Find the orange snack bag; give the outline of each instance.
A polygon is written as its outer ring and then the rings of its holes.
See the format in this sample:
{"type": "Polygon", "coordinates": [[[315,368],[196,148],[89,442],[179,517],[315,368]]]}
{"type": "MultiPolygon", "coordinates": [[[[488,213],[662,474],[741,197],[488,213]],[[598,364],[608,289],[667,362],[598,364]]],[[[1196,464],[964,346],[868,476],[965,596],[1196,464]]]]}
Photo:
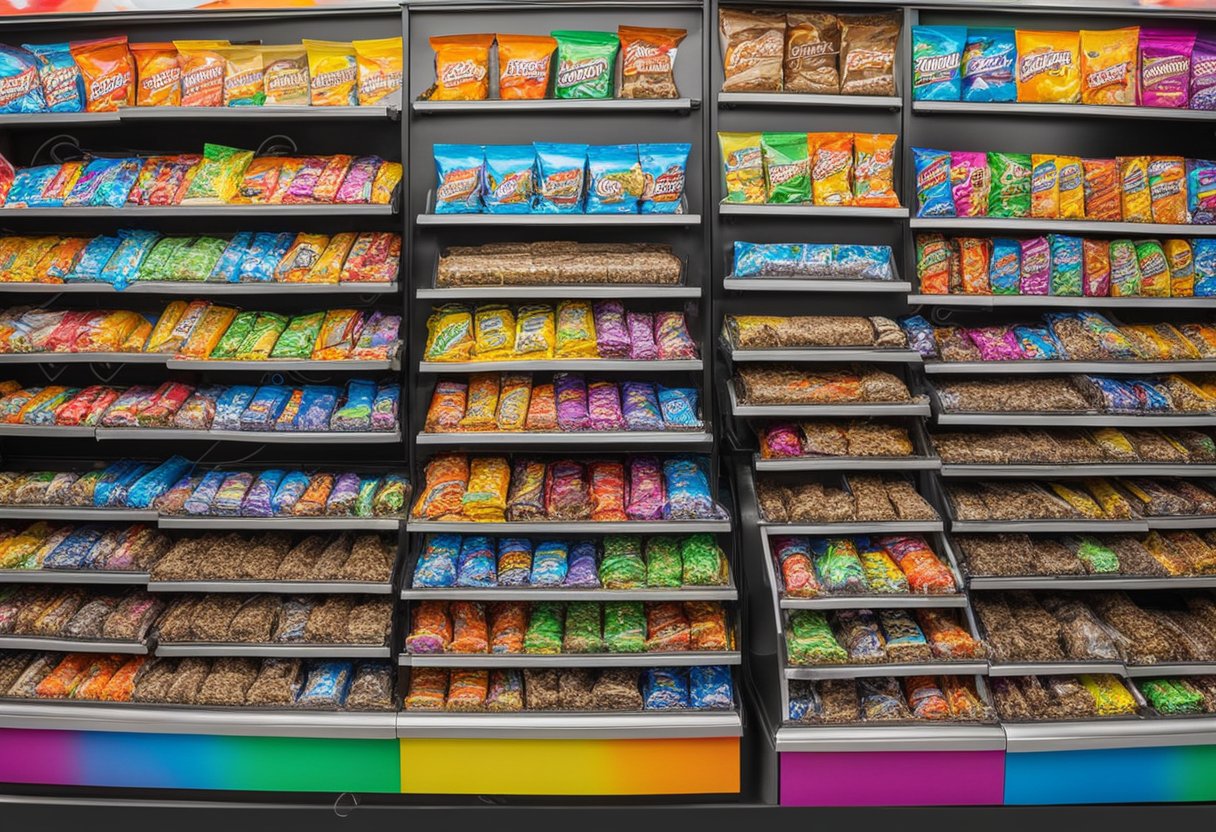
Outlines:
{"type": "Polygon", "coordinates": [[[181,69],[181,106],[216,107],[223,105],[223,92],[225,73],[225,60],[219,49],[229,46],[228,40],[185,40],[173,42],[178,50],[181,69]]]}
{"type": "Polygon", "coordinates": [[[1121,210],[1119,164],[1113,159],[1083,159],[1082,164],[1084,175],[1084,196],[1085,218],[1106,221],[1119,221],[1122,215],[1121,210]]]}
{"type": "Polygon", "coordinates": [[[1078,32],[1017,30],[1016,34],[1017,60],[1016,84],[1018,101],[1037,103],[1076,103],[1080,101],[1081,86],[1080,67],[1080,45],[1078,32]]]}
{"type": "Polygon", "coordinates": [[[403,78],[403,41],[401,37],[356,41],[352,43],[355,53],[357,68],[357,97],[359,105],[371,105],[392,100],[399,104],[403,78]]]}
{"type": "Polygon", "coordinates": [[[1123,222],[1153,222],[1149,186],[1149,156],[1135,156],[1133,157],[1118,157],[1120,201],[1123,222]]]}
{"type": "Polygon", "coordinates": [[[1063,219],[1080,219],[1086,217],[1085,210],[1084,170],[1080,157],[1056,156],[1058,188],[1058,218],[1063,219]]]}
{"type": "Polygon", "coordinates": [[[486,100],[489,90],[489,52],[495,36],[489,34],[437,36],[430,38],[430,45],[435,52],[436,80],[427,98],[440,101],[465,100],[486,100]]]}
{"type": "Polygon", "coordinates": [[[220,51],[225,63],[222,98],[223,106],[260,106],[265,103],[263,57],[259,47],[242,46],[225,48],[220,51]]]}
{"type": "Polygon", "coordinates": [[[358,74],[354,46],[348,43],[304,39],[303,43],[307,51],[310,80],[310,98],[312,106],[355,106],[358,102],[356,89],[358,74]]]}
{"type": "Polygon", "coordinates": [[[991,258],[991,241],[983,238],[958,238],[959,256],[963,294],[991,294],[989,279],[988,265],[991,258]]]}
{"type": "Polygon", "coordinates": [[[1163,250],[1167,260],[1170,277],[1170,297],[1189,297],[1194,295],[1194,268],[1193,253],[1190,245],[1187,240],[1174,238],[1163,240],[1163,250]]]}
{"type": "Polygon", "coordinates": [[[181,71],[177,49],[171,42],[130,44],[130,49],[137,69],[136,106],[179,106],[181,101],[181,71]]]}
{"type": "Polygon", "coordinates": [[[1095,31],[1080,30],[1081,100],[1083,104],[1132,106],[1137,102],[1137,52],[1139,40],[1139,26],[1119,29],[1095,31]]]}
{"type": "Polygon", "coordinates": [[[899,207],[899,201],[894,186],[893,172],[895,147],[898,136],[891,134],[854,133],[853,138],[854,161],[853,180],[853,205],[861,207],[899,207]]]}
{"type": "Polygon", "coordinates": [[[1185,224],[1189,222],[1187,203],[1185,163],[1183,157],[1152,157],[1147,166],[1152,222],[1170,224],[1185,224]]]}
{"type": "Polygon", "coordinates": [[[808,135],[812,177],[812,192],[813,204],[817,206],[849,206],[853,204],[851,185],[853,162],[853,133],[819,133],[808,135]]]}
{"type": "Polygon", "coordinates": [[[1032,154],[1031,217],[1054,219],[1059,217],[1059,174],[1057,156],[1032,154]]]}
{"type": "Polygon", "coordinates": [[[547,93],[552,56],[556,48],[556,40],[550,36],[517,35],[497,34],[497,41],[499,72],[499,98],[505,100],[544,99],[547,93]]]}
{"type": "Polygon", "coordinates": [[[300,45],[279,45],[262,47],[263,69],[263,88],[266,105],[301,105],[306,106],[310,104],[310,86],[308,58],[304,46],[300,45]]]}
{"type": "Polygon", "coordinates": [[[128,48],[126,36],[118,36],[103,39],[71,43],[70,50],[73,58],[80,69],[85,89],[86,112],[102,112],[115,111],[121,106],[132,106],[135,102],[135,63],[128,48]]]}

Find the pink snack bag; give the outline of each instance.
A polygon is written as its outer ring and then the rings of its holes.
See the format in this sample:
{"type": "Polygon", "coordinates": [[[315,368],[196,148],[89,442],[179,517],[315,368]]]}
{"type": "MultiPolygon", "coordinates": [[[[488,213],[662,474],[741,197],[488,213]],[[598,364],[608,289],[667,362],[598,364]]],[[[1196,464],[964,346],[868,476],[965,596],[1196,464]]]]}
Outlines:
{"type": "Polygon", "coordinates": [[[984,361],[995,361],[1018,360],[1025,359],[1017,338],[1008,326],[991,326],[965,330],[967,335],[979,350],[981,357],[984,361]]]}
{"type": "Polygon", "coordinates": [[[986,152],[974,152],[952,151],[950,162],[950,181],[956,216],[961,217],[980,217],[986,215],[990,184],[990,175],[986,152]]]}
{"type": "Polygon", "coordinates": [[[1189,101],[1189,108],[1196,110],[1216,110],[1216,36],[1200,36],[1196,41],[1192,53],[1189,101]]]}
{"type": "Polygon", "coordinates": [[[1021,241],[1022,252],[1019,288],[1022,295],[1047,295],[1049,291],[1051,267],[1050,245],[1045,237],[1036,237],[1021,241]]]}
{"type": "Polygon", "coordinates": [[[1192,54],[1198,34],[1193,30],[1178,30],[1141,28],[1139,45],[1140,71],[1140,103],[1147,107],[1188,108],[1192,54]]]}

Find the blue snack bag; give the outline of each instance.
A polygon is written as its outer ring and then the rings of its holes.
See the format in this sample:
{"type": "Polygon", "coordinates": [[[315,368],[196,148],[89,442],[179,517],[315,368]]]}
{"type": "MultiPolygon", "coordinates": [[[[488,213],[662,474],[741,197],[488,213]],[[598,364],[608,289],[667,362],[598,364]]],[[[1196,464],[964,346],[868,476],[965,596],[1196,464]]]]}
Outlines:
{"type": "Polygon", "coordinates": [[[461,544],[461,536],[454,534],[428,535],[425,541],[423,550],[419,556],[414,572],[413,588],[434,587],[450,587],[456,585],[456,566],[461,544]]]}
{"type": "Polygon", "coordinates": [[[588,171],[586,213],[632,214],[637,212],[643,189],[643,176],[638,151],[638,145],[606,145],[602,146],[590,146],[587,151],[588,171]]]}
{"type": "Polygon", "coordinates": [[[301,402],[292,429],[302,431],[327,431],[341,391],[335,386],[306,385],[302,389],[301,402]]]}
{"type": "Polygon", "coordinates": [[[437,177],[434,200],[434,214],[457,213],[479,213],[483,211],[482,198],[483,172],[485,165],[484,147],[477,145],[435,144],[433,151],[437,177]]]}
{"type": "Polygon", "coordinates": [[[278,487],[285,475],[285,471],[278,469],[268,469],[261,473],[247,491],[242,501],[239,513],[241,516],[268,517],[273,515],[272,501],[278,487]]]}
{"type": "Polygon", "coordinates": [[[309,671],[304,684],[295,702],[296,706],[304,708],[337,709],[344,703],[348,694],[353,675],[353,666],[351,662],[335,661],[316,663],[309,671]]]}
{"type": "Polygon", "coordinates": [[[679,668],[648,668],[645,673],[643,685],[644,710],[664,710],[683,709],[689,707],[689,692],[687,675],[679,668]]]}
{"type": "Polygon", "coordinates": [[[690,693],[690,704],[693,709],[707,709],[724,710],[733,708],[733,688],[730,670],[725,666],[695,666],[689,669],[690,693]]]}
{"type": "Polygon", "coordinates": [[[1157,412],[1171,411],[1172,405],[1168,392],[1151,380],[1133,379],[1126,384],[1134,391],[1138,399],[1139,407],[1142,411],[1157,412]]]}
{"type": "Polygon", "coordinates": [[[718,515],[709,482],[707,458],[701,456],[677,455],[663,461],[663,476],[667,499],[663,511],[664,519],[675,520],[709,519],[718,515]]]}
{"type": "MultiPolygon", "coordinates": [[[[533,553],[531,541],[525,538],[500,538],[498,548],[497,577],[499,586],[523,586],[529,583],[531,574],[533,553]]],[[[415,576],[415,586],[418,586],[418,573],[416,569],[415,576]]]]}
{"type": "Polygon", "coordinates": [[[46,104],[35,55],[24,49],[0,43],[0,113],[32,113],[46,111],[46,104]]]}
{"type": "Polygon", "coordinates": [[[80,258],[70,274],[64,279],[69,282],[88,281],[100,281],[103,269],[122,243],[122,239],[117,236],[99,236],[92,239],[86,246],[80,258]]]}
{"type": "Polygon", "coordinates": [[[1190,241],[1192,248],[1194,276],[1194,295],[1198,297],[1209,297],[1216,296],[1216,238],[1197,238],[1190,241]]]}
{"type": "Polygon", "coordinates": [[[913,26],[912,31],[912,50],[913,100],[956,101],[961,98],[961,66],[962,52],[967,36],[967,27],[951,26],[913,26]]]}
{"type": "Polygon", "coordinates": [[[694,388],[669,388],[659,384],[657,388],[657,396],[665,429],[701,428],[703,424],[698,415],[699,392],[694,388]]]}
{"type": "Polygon", "coordinates": [[[334,411],[331,417],[329,428],[335,431],[369,431],[372,426],[372,409],[377,390],[376,384],[369,380],[354,379],[348,382],[345,401],[341,407],[334,411]]]}
{"type": "Polygon", "coordinates": [[[917,204],[917,217],[952,217],[956,216],[950,180],[950,152],[923,148],[912,148],[916,174],[917,204]]]}
{"type": "Polygon", "coordinates": [[[138,159],[94,158],[88,162],[63,202],[64,206],[110,207],[119,208],[126,204],[127,197],[137,178],[142,162],[138,159]]]}
{"type": "Polygon", "coordinates": [[[830,273],[834,276],[838,275],[847,278],[867,280],[894,280],[894,274],[891,267],[892,249],[888,246],[854,245],[833,245],[830,273]]]}
{"type": "Polygon", "coordinates": [[[210,508],[216,494],[229,473],[219,470],[212,470],[205,475],[197,487],[185,501],[184,506],[186,513],[194,515],[205,515],[210,513],[210,508]]]}
{"type": "Polygon", "coordinates": [[[1032,360],[1056,360],[1062,358],[1062,351],[1054,336],[1046,325],[1017,325],[1012,330],[1024,358],[1032,360]]]}
{"type": "Polygon", "coordinates": [[[1016,46],[1014,30],[989,28],[969,28],[961,60],[962,81],[961,96],[963,101],[980,102],[1012,102],[1016,100],[1016,84],[1014,76],[1014,66],[1016,59],[1016,46]]]}
{"type": "Polygon", "coordinates": [[[936,358],[938,354],[933,326],[922,315],[910,315],[897,318],[897,322],[905,332],[910,347],[915,350],[924,358],[936,358]]]}
{"type": "Polygon", "coordinates": [[[266,431],[273,430],[277,418],[291,396],[293,388],[280,385],[266,385],[258,388],[239,416],[239,429],[247,431],[266,431]]]}
{"type": "Polygon", "coordinates": [[[277,515],[289,513],[309,486],[311,478],[307,473],[300,471],[292,471],[284,475],[275,491],[271,504],[273,514],[277,515]]]}
{"type": "Polygon", "coordinates": [[[560,586],[565,582],[568,572],[568,547],[566,541],[544,541],[536,546],[533,557],[531,574],[529,579],[532,586],[560,586]]]}
{"type": "Polygon", "coordinates": [[[43,195],[47,185],[58,175],[61,165],[52,164],[20,169],[16,170],[13,183],[3,205],[9,208],[54,206],[51,202],[44,200],[43,195]]]}
{"type": "Polygon", "coordinates": [[[483,172],[483,196],[485,209],[488,213],[503,214],[531,213],[535,188],[535,174],[536,156],[534,148],[528,145],[492,145],[485,147],[485,160],[483,172]]]}
{"type": "Polygon", "coordinates": [[[640,144],[638,148],[644,182],[642,191],[641,214],[676,214],[684,212],[683,200],[688,160],[691,150],[691,143],[666,143],[662,144],[640,144]]]}
{"type": "Polygon", "coordinates": [[[248,385],[235,385],[226,389],[216,400],[215,414],[211,426],[211,430],[227,430],[236,431],[240,430],[241,415],[252,400],[258,389],[248,385]]]}
{"type": "Polygon", "coordinates": [[[1136,413],[1140,407],[1140,398],[1130,385],[1111,377],[1091,376],[1085,376],[1093,385],[1102,400],[1104,411],[1111,413],[1136,413]]]}
{"type": "Polygon", "coordinates": [[[236,234],[232,237],[221,255],[208,279],[212,281],[238,282],[240,278],[240,266],[248,255],[255,236],[253,232],[243,231],[236,234]]]}
{"type": "Polygon", "coordinates": [[[37,61],[38,71],[46,110],[53,112],[83,112],[85,108],[84,86],[81,72],[72,55],[68,43],[33,45],[24,43],[23,48],[29,51],[37,61]]]}
{"type": "Polygon", "coordinates": [[[1053,296],[1079,296],[1083,295],[1082,270],[1083,242],[1080,237],[1052,234],[1048,237],[1051,254],[1051,272],[1049,294],[1053,296]]]}
{"type": "Polygon", "coordinates": [[[119,230],[120,243],[100,271],[100,280],[112,284],[118,291],[126,288],[139,272],[140,267],[161,235],[157,232],[148,230],[119,230]]]}
{"type": "Polygon", "coordinates": [[[255,234],[247,252],[240,265],[238,272],[238,280],[242,282],[265,282],[273,280],[275,268],[282,259],[294,241],[295,235],[290,232],[260,232],[255,234]]]}
{"type": "Polygon", "coordinates": [[[993,295],[1015,295],[1019,293],[1019,288],[1021,269],[1021,244],[1017,240],[1005,238],[995,238],[992,242],[992,249],[989,262],[989,285],[993,295]]]}
{"type": "Polygon", "coordinates": [[[463,538],[457,564],[457,572],[456,585],[468,587],[491,587],[497,585],[496,568],[496,557],[494,548],[489,537],[477,535],[468,535],[463,538]]]}
{"type": "Polygon", "coordinates": [[[534,143],[536,158],[536,197],[533,210],[537,213],[581,213],[583,209],[583,196],[588,149],[586,144],[534,143]]]}
{"type": "Polygon", "coordinates": [[[193,463],[179,455],[174,455],[141,477],[131,485],[126,498],[126,504],[132,508],[141,509],[150,507],[156,498],[164,493],[193,467],[193,463]]]}

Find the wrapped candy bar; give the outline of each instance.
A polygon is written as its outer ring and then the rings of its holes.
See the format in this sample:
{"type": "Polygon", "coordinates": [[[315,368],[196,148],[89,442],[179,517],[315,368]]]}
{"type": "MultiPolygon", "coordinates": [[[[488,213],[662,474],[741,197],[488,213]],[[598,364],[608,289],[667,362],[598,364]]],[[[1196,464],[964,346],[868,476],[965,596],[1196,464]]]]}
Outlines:
{"type": "Polygon", "coordinates": [[[641,540],[632,535],[611,535],[605,537],[603,541],[604,552],[599,568],[599,580],[603,587],[609,589],[636,589],[646,585],[647,568],[642,556],[641,540]]]}
{"type": "Polygon", "coordinates": [[[561,586],[565,582],[568,572],[568,551],[566,541],[547,541],[539,544],[533,553],[531,573],[529,583],[534,586],[561,586]]]}
{"type": "Polygon", "coordinates": [[[531,541],[521,538],[503,538],[498,541],[497,580],[499,586],[521,586],[529,583],[533,565],[533,551],[531,541]]]}
{"type": "Polygon", "coordinates": [[[249,488],[245,495],[240,507],[241,516],[269,517],[274,515],[273,498],[286,473],[279,469],[270,469],[260,473],[249,488]]]}
{"type": "Polygon", "coordinates": [[[646,617],[642,602],[624,601],[622,602],[606,602],[603,607],[603,616],[604,628],[603,632],[605,649],[610,653],[637,653],[644,652],[646,648],[646,617]]]}
{"type": "Polygon", "coordinates": [[[629,465],[629,500],[626,510],[629,519],[637,521],[657,520],[662,518],[667,505],[663,471],[657,458],[645,456],[631,458],[629,465]]]}
{"type": "Polygon", "coordinates": [[[688,331],[683,312],[658,312],[655,316],[655,329],[659,360],[695,359],[698,355],[696,345],[688,331]]]}
{"type": "Polygon", "coordinates": [[[209,513],[212,502],[218,490],[228,476],[224,471],[214,470],[207,473],[195,489],[185,501],[184,508],[187,514],[202,515],[209,513]]]}
{"type": "Polygon", "coordinates": [[[227,475],[217,490],[210,507],[210,513],[223,516],[235,516],[239,514],[241,506],[247,492],[253,481],[253,475],[248,472],[234,472],[227,475]]]}
{"type": "Polygon", "coordinates": [[[350,472],[345,472],[337,477],[332,488],[326,499],[324,513],[329,516],[353,516],[355,505],[359,495],[361,480],[358,474],[350,472]]]}
{"type": "Polygon", "coordinates": [[[567,574],[563,585],[567,587],[598,588],[600,584],[597,572],[596,546],[593,540],[582,540],[573,542],[569,552],[567,574]]]}

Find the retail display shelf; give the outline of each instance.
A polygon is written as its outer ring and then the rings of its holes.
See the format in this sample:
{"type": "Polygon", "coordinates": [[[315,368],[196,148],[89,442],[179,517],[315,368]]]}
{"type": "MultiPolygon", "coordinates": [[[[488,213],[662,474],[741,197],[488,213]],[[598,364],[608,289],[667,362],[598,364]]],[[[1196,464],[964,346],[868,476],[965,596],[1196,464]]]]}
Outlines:
{"type": "Polygon", "coordinates": [[[674,520],[607,522],[585,521],[474,522],[460,521],[434,521],[410,519],[405,526],[410,533],[468,533],[514,535],[537,534],[588,534],[595,535],[618,534],[666,534],[725,533],[731,530],[730,520],[674,520]]]}
{"type": "Polygon", "coordinates": [[[93,126],[117,124],[120,120],[120,113],[116,111],[109,112],[54,112],[10,113],[0,114],[0,129],[28,129],[93,126]]]}
{"type": "Polygon", "coordinates": [[[418,100],[411,103],[413,112],[423,114],[473,114],[490,113],[496,115],[512,112],[528,114],[543,113],[570,113],[575,117],[598,112],[667,112],[686,113],[701,107],[701,100],[692,98],[642,99],[613,98],[609,99],[556,99],[510,100],[492,99],[468,101],[444,101],[418,100]]]}
{"type": "Polygon", "coordinates": [[[395,739],[396,712],[330,712],[304,709],[284,710],[261,708],[240,708],[139,705],[128,703],[87,703],[70,700],[0,700],[0,727],[5,728],[147,733],[354,739],[395,739]]]}
{"type": "Polygon", "coordinates": [[[156,523],[162,529],[199,529],[273,530],[280,529],[295,531],[346,530],[371,531],[393,531],[399,528],[403,518],[391,517],[259,517],[209,516],[159,516],[156,523]]]}
{"type": "Polygon", "coordinates": [[[767,536],[810,535],[841,536],[856,535],[904,534],[941,532],[945,529],[943,520],[921,521],[900,521],[864,521],[833,523],[772,523],[761,520],[760,525],[762,533],[767,536]]]}
{"type": "Polygon", "coordinates": [[[780,217],[811,217],[828,219],[867,220],[887,220],[908,218],[909,208],[875,208],[844,206],[820,206],[801,204],[749,204],[724,202],[719,204],[719,212],[721,216],[780,217]]]}
{"type": "Polygon", "coordinates": [[[1148,531],[1149,525],[1143,518],[1122,520],[1098,520],[1076,519],[1048,520],[992,520],[970,521],[950,520],[950,530],[955,533],[1095,533],[1140,532],[1148,531]]]}
{"type": "Polygon", "coordinates": [[[1069,675],[1084,674],[1106,674],[1122,676],[1126,675],[1126,668],[1122,662],[1114,661],[1069,661],[1047,662],[1004,662],[993,660],[988,665],[987,674],[992,677],[1069,675]]]}
{"type": "Polygon", "coordinates": [[[117,119],[123,121],[169,121],[173,122],[190,121],[231,121],[264,120],[276,122],[286,120],[335,121],[400,120],[400,108],[393,106],[372,105],[360,106],[311,106],[263,105],[257,106],[207,107],[185,106],[126,107],[118,110],[117,119]]]}
{"type": "Polygon", "coordinates": [[[100,441],[192,441],[223,441],[274,444],[393,444],[402,442],[401,431],[261,431],[134,428],[90,428],[84,430],[100,441]]]}
{"type": "Polygon", "coordinates": [[[755,471],[779,472],[784,471],[886,471],[937,470],[943,465],[938,458],[921,456],[899,457],[812,457],[765,459],[756,454],[752,460],[755,471]]]}
{"type": "Polygon", "coordinates": [[[206,371],[288,372],[310,372],[323,371],[348,372],[398,370],[400,366],[400,353],[396,352],[393,357],[385,359],[352,359],[330,360],[297,359],[235,360],[185,359],[171,357],[165,362],[168,369],[206,371]]]}
{"type": "Polygon", "coordinates": [[[1208,360],[1173,361],[1108,361],[1025,360],[1013,361],[946,362],[938,361],[924,361],[924,372],[929,375],[960,375],[969,374],[989,376],[1002,375],[1045,375],[1069,373],[1122,374],[1142,375],[1168,373],[1211,372],[1216,369],[1216,361],[1208,360]]]}
{"type": "Polygon", "coordinates": [[[428,211],[417,215],[416,224],[422,226],[529,227],[622,227],[629,228],[645,226],[699,226],[703,219],[699,214],[691,213],[687,200],[683,198],[680,213],[624,214],[592,213],[523,213],[519,214],[461,213],[434,213],[434,195],[432,191],[427,197],[428,211]]]}
{"type": "Polygon", "coordinates": [[[151,218],[162,219],[204,217],[209,218],[244,218],[255,219],[285,217],[331,218],[365,216],[393,216],[396,211],[394,204],[245,204],[100,207],[18,208],[0,208],[0,215],[7,219],[16,217],[43,220],[95,218],[127,219],[132,218],[147,219],[151,218]]]}
{"type": "Polygon", "coordinates": [[[493,432],[419,433],[414,440],[417,445],[457,447],[487,446],[491,447],[512,446],[541,447],[545,446],[562,447],[603,446],[624,447],[666,447],[671,446],[709,448],[713,441],[712,435],[705,431],[673,431],[615,431],[601,432],[589,431],[567,432],[493,432]]]}
{"type": "Polygon", "coordinates": [[[740,278],[729,276],[723,279],[723,288],[733,291],[789,292],[802,293],[874,293],[905,294],[912,290],[911,283],[905,281],[796,278],[740,278]]]}
{"type": "Polygon", "coordinates": [[[1143,590],[1175,590],[1216,588],[1216,576],[1190,577],[1146,577],[1128,576],[1087,575],[1083,576],[969,576],[968,585],[972,591],[989,590],[1049,590],[1053,591],[1120,590],[1124,591],[1143,590]]]}
{"type": "Polygon", "coordinates": [[[1152,665],[1126,665],[1125,675],[1130,678],[1158,678],[1178,676],[1210,675],[1216,672],[1216,662],[1177,662],[1175,663],[1160,663],[1152,665]]]}
{"type": "Polygon", "coordinates": [[[914,350],[870,348],[838,349],[818,348],[796,349],[740,349],[727,345],[727,354],[732,361],[741,363],[760,362],[854,362],[877,363],[902,363],[921,364],[922,356],[914,350]]]}
{"type": "Polygon", "coordinates": [[[170,357],[165,354],[133,352],[83,352],[77,353],[55,352],[31,352],[29,353],[0,353],[0,364],[66,364],[70,363],[107,364],[166,364],[170,357]]]}
{"type": "Polygon", "coordinates": [[[940,476],[947,478],[962,477],[1003,478],[1135,476],[1203,477],[1216,476],[1216,464],[1122,463],[1074,463],[1052,464],[1045,463],[1005,464],[963,464],[941,463],[940,476]]]}
{"type": "Polygon", "coordinates": [[[473,739],[641,739],[646,740],[743,736],[743,722],[739,710],[689,711],[620,712],[521,712],[505,714],[403,711],[397,715],[397,736],[401,738],[473,739]]]}
{"type": "Polygon", "coordinates": [[[386,595],[392,593],[392,584],[388,582],[346,581],[267,581],[245,580],[223,581],[169,581],[147,580],[147,590],[154,592],[208,593],[262,593],[285,594],[353,594],[386,595]]]}
{"type": "Polygon", "coordinates": [[[719,92],[716,98],[720,107],[785,107],[815,109],[834,108],[848,108],[881,109],[894,111],[902,109],[903,103],[901,96],[881,96],[770,92],[719,92]]]}
{"type": "Polygon", "coordinates": [[[804,752],[973,751],[1003,751],[1005,747],[1005,734],[998,724],[968,723],[898,725],[877,724],[846,726],[805,726],[789,723],[776,730],[776,751],[781,752],[804,752]]]}
{"type": "Polygon", "coordinates": [[[978,217],[960,218],[943,217],[939,218],[911,218],[910,225],[913,230],[1004,232],[1012,234],[1055,233],[1130,235],[1140,237],[1177,236],[1186,237],[1205,237],[1216,236],[1216,225],[1121,222],[1108,221],[978,217]]]}
{"type": "Polygon", "coordinates": [[[1097,297],[1038,295],[981,295],[951,294],[910,294],[907,299],[910,306],[976,307],[987,309],[1002,307],[1066,307],[1128,309],[1181,309],[1216,308],[1216,297],[1097,297]]]}
{"type": "Polygon", "coordinates": [[[156,644],[155,652],[157,656],[172,657],[201,656],[208,657],[260,657],[352,659],[380,659],[392,657],[390,648],[382,645],[346,644],[305,644],[297,643],[283,644],[213,643],[161,643],[156,644]]]}
{"type": "Polygon", "coordinates": [[[0,519],[45,520],[88,522],[105,521],[128,522],[156,522],[158,516],[155,510],[94,508],[85,507],[26,505],[8,506],[0,506],[0,519]]]}
{"type": "Polygon", "coordinates": [[[1170,719],[1097,719],[1086,721],[1027,723],[1003,723],[1008,753],[1072,751],[1084,751],[1184,746],[1207,746],[1216,744],[1216,718],[1208,716],[1170,719]]]}
{"type": "Polygon", "coordinates": [[[499,371],[534,372],[552,371],[583,372],[700,372],[703,368],[703,360],[697,359],[647,360],[615,359],[569,359],[439,362],[419,361],[419,373],[479,373],[499,371]]]}
{"type": "Polygon", "coordinates": [[[796,598],[783,595],[779,601],[779,609],[812,609],[829,610],[852,609],[921,609],[966,608],[968,604],[967,596],[961,592],[949,594],[928,594],[840,595],[827,595],[810,598],[796,598]]]}
{"type": "Polygon", "coordinates": [[[732,414],[739,417],[788,417],[805,418],[818,417],[909,416],[930,416],[931,408],[928,400],[922,399],[908,402],[825,405],[805,404],[779,405],[749,405],[740,403],[733,379],[727,381],[727,389],[732,414]]]}
{"type": "Polygon", "coordinates": [[[136,294],[206,296],[225,295],[311,295],[326,296],[338,294],[353,295],[391,294],[401,289],[398,282],[358,282],[326,284],[261,281],[234,283],[203,281],[136,281],[120,291],[110,283],[98,282],[48,283],[30,282],[0,282],[0,293],[75,294],[136,294]]]}
{"type": "Polygon", "coordinates": [[[147,572],[107,570],[14,569],[2,569],[0,573],[0,585],[22,583],[46,584],[101,585],[145,585],[150,578],[147,572]]]}
{"type": "Polygon", "coordinates": [[[463,654],[447,653],[425,654],[399,654],[399,664],[403,666],[420,667],[470,668],[629,667],[683,667],[713,665],[740,665],[742,661],[739,650],[721,651],[698,651],[580,654],[463,654]]]}
{"type": "Polygon", "coordinates": [[[148,645],[141,641],[106,639],[78,639],[4,634],[0,636],[0,650],[54,651],[138,655],[145,655],[149,653],[148,645]]]}
{"type": "Polygon", "coordinates": [[[702,289],[696,286],[674,285],[640,285],[624,284],[596,285],[579,284],[571,285],[510,286],[495,285],[442,288],[421,288],[416,291],[415,295],[418,300],[491,300],[500,301],[546,299],[696,299],[701,297],[702,289]]]}
{"type": "Polygon", "coordinates": [[[0,436],[24,437],[33,438],[66,438],[89,437],[93,436],[95,429],[91,427],[80,426],[41,425],[9,424],[0,424],[0,436]]]}
{"type": "Polygon", "coordinates": [[[1001,425],[1015,427],[1031,426],[1042,427],[1188,427],[1216,425],[1216,413],[1183,413],[1175,415],[1142,415],[1091,413],[1023,413],[1019,412],[997,413],[953,413],[939,412],[934,419],[938,425],[1001,425]]]}
{"type": "Polygon", "coordinates": [[[583,601],[592,602],[631,601],[649,602],[660,601],[733,601],[738,599],[738,592],[733,583],[721,586],[693,586],[678,588],[605,589],[588,589],[568,587],[462,587],[402,588],[399,596],[404,600],[550,601],[583,601]]]}
{"type": "Polygon", "coordinates": [[[1180,515],[1165,517],[1146,517],[1145,521],[1150,530],[1159,529],[1163,530],[1172,529],[1207,529],[1216,528],[1216,516],[1206,515],[1180,515]]]}
{"type": "Polygon", "coordinates": [[[815,680],[913,676],[928,675],[982,675],[988,672],[988,663],[979,659],[974,661],[938,661],[911,663],[891,663],[803,666],[796,667],[786,666],[784,673],[787,680],[815,680]]]}
{"type": "Polygon", "coordinates": [[[1079,117],[1163,121],[1170,120],[1216,122],[1216,111],[1134,106],[1111,106],[1083,104],[941,101],[915,101],[912,105],[913,112],[920,114],[961,114],[979,116],[1034,116],[1075,118],[1079,117]]]}

